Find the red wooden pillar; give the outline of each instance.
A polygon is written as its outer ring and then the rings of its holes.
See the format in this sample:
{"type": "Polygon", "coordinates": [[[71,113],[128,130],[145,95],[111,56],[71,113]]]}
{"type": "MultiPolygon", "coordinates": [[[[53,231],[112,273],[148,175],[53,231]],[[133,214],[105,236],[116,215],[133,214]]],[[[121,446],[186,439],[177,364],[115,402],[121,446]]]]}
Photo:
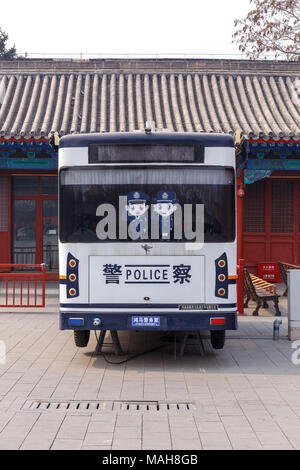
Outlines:
{"type": "Polygon", "coordinates": [[[240,259],[238,260],[237,273],[238,277],[237,282],[237,310],[239,315],[243,315],[244,311],[244,268],[245,262],[244,264],[244,259],[240,259]]]}
{"type": "Polygon", "coordinates": [[[243,281],[244,274],[243,251],[243,204],[245,191],[244,190],[244,170],[237,170],[236,189],[237,227],[237,251],[238,273],[239,278],[237,284],[237,297],[238,305],[237,303],[238,314],[242,315],[244,312],[244,304],[243,300],[244,298],[244,279],[243,281]]]}

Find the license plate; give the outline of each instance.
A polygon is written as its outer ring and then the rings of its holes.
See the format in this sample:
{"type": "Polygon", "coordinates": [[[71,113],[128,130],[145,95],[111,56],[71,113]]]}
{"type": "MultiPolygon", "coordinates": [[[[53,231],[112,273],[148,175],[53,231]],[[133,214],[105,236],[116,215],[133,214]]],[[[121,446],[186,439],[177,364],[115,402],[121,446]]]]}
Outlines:
{"type": "Polygon", "coordinates": [[[158,316],[147,316],[143,315],[145,316],[133,316],[132,319],[132,326],[139,326],[156,327],[160,326],[160,317],[158,316]]]}

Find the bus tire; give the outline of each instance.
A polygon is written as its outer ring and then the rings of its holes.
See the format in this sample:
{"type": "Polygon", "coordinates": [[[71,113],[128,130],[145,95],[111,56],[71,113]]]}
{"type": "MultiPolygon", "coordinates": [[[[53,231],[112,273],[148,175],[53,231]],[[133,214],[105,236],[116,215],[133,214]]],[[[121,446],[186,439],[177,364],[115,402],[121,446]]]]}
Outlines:
{"type": "Polygon", "coordinates": [[[225,342],[225,330],[214,330],[216,331],[211,331],[211,344],[214,349],[223,349],[225,342]]]}
{"type": "Polygon", "coordinates": [[[88,330],[74,330],[74,337],[75,345],[78,347],[86,347],[88,344],[90,335],[90,331],[88,330]]]}

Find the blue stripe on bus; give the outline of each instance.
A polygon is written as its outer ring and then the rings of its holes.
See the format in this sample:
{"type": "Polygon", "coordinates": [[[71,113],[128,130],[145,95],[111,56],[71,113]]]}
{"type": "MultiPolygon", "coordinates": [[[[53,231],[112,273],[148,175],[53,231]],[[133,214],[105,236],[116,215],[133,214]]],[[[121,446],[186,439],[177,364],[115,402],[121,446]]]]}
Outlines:
{"type": "MultiPolygon", "coordinates": [[[[185,304],[126,304],[112,304],[90,303],[91,304],[83,303],[78,304],[76,303],[70,303],[66,304],[61,302],[60,307],[75,308],[120,308],[125,309],[132,308],[136,309],[137,308],[145,309],[162,308],[162,309],[177,308],[185,304]]],[[[226,304],[216,304],[220,309],[225,308],[236,308],[237,304],[234,303],[226,304]]],[[[209,310],[202,309],[206,312],[209,312],[209,310]]]]}

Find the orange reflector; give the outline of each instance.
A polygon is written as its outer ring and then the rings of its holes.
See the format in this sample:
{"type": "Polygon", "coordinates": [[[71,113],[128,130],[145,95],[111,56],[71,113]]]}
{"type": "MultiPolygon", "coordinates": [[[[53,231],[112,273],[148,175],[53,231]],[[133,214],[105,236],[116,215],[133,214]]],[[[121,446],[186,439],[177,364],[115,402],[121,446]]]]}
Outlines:
{"type": "Polygon", "coordinates": [[[222,318],[211,318],[210,321],[211,325],[225,325],[225,319],[224,317],[222,318]]]}

